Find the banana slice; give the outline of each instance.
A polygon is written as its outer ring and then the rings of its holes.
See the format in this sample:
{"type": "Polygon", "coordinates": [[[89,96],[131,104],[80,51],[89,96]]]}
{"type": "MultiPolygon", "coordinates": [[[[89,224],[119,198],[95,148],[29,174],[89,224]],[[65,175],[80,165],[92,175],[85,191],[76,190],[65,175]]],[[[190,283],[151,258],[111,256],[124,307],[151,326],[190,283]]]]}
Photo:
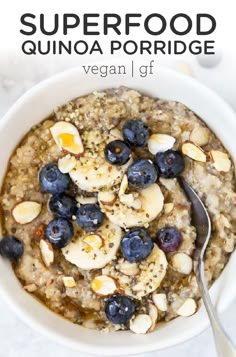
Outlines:
{"type": "Polygon", "coordinates": [[[105,160],[104,151],[105,145],[111,141],[113,141],[115,138],[113,133],[105,134],[100,133],[96,128],[94,131],[85,133],[82,138],[85,147],[84,156],[78,159],[76,165],[69,173],[70,177],[74,182],[80,189],[85,190],[89,192],[97,192],[104,188],[107,190],[112,187],[120,183],[127,169],[132,162],[131,158],[125,165],[119,166],[115,166],[110,164],[105,160]]]}
{"type": "Polygon", "coordinates": [[[98,200],[102,209],[105,213],[110,221],[119,226],[124,228],[128,228],[138,226],[143,226],[148,223],[154,220],[158,215],[162,211],[164,203],[164,198],[159,186],[155,182],[154,184],[144,189],[138,191],[138,198],[134,196],[134,201],[138,199],[140,204],[135,206],[131,201],[127,201],[127,203],[118,196],[114,202],[110,201],[108,205],[103,199],[103,193],[101,192],[98,193],[98,200]]]}
{"type": "Polygon", "coordinates": [[[115,166],[110,164],[106,161],[103,152],[99,158],[90,158],[82,157],[77,163],[75,167],[69,174],[72,180],[79,188],[88,192],[97,192],[104,187],[108,189],[120,183],[123,176],[132,162],[130,159],[125,165],[121,166],[115,166]]]}
{"type": "Polygon", "coordinates": [[[160,285],[166,273],[167,266],[167,262],[165,254],[162,250],[161,251],[155,243],[153,249],[153,250],[146,260],[138,264],[139,274],[135,276],[130,275],[130,276],[123,274],[119,268],[120,264],[118,263],[115,268],[112,264],[109,264],[102,269],[102,274],[114,277],[118,281],[120,289],[124,291],[125,294],[133,297],[137,299],[141,299],[142,297],[147,295],[156,290],[160,285]]]}
{"type": "Polygon", "coordinates": [[[122,234],[121,228],[105,220],[102,226],[96,230],[96,233],[91,233],[81,232],[81,236],[77,237],[76,241],[73,241],[61,250],[66,259],[73,264],[82,269],[87,270],[103,268],[107,264],[114,258],[119,247],[122,234]]]}

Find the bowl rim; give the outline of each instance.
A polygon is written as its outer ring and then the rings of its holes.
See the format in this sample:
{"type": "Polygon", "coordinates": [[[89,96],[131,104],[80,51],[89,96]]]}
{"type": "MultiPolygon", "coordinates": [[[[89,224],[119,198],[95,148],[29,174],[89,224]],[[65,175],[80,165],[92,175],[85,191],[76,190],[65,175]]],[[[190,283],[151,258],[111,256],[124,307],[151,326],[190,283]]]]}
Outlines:
{"type": "MultiPolygon", "coordinates": [[[[44,324],[36,319],[33,314],[22,309],[16,302],[13,296],[10,296],[1,283],[0,285],[0,295],[17,315],[31,327],[58,343],[63,343],[63,344],[80,351],[96,355],[105,355],[109,356],[112,354],[117,356],[138,354],[153,351],[157,349],[155,343],[143,345],[141,349],[139,345],[138,350],[137,350],[132,346],[123,350],[121,345],[119,349],[108,347],[109,348],[99,346],[100,350],[99,351],[97,346],[78,341],[76,342],[65,335],[62,342],[60,335],[44,324]]],[[[40,82],[24,93],[12,106],[0,120],[0,131],[5,129],[9,120],[12,118],[21,106],[27,103],[30,99],[32,97],[47,89],[48,86],[63,81],[63,79],[75,74],[80,75],[82,70],[80,66],[67,70],[52,76],[47,79],[40,82]]],[[[234,120],[234,129],[236,129],[236,118],[235,113],[228,103],[225,102],[220,96],[200,82],[194,79],[170,69],[162,66],[158,66],[159,70],[164,74],[166,73],[174,77],[178,80],[183,80],[191,86],[195,86],[196,87],[214,100],[218,102],[218,106],[223,106],[225,111],[225,115],[228,121],[232,123],[233,118],[234,120]]],[[[204,331],[209,325],[209,321],[205,318],[200,325],[191,330],[186,331],[182,340],[172,338],[172,343],[168,346],[161,347],[160,349],[172,347],[178,344],[186,341],[204,331]]],[[[227,300],[227,305],[222,310],[220,307],[219,311],[222,311],[231,304],[235,297],[232,293],[232,298],[227,300]]],[[[97,65],[104,63],[104,61],[96,61],[97,65]]],[[[109,62],[113,64],[117,62],[113,60],[109,62]]],[[[209,292],[213,292],[211,288],[209,292]]],[[[224,270],[221,274],[225,271],[225,267],[224,270]]]]}

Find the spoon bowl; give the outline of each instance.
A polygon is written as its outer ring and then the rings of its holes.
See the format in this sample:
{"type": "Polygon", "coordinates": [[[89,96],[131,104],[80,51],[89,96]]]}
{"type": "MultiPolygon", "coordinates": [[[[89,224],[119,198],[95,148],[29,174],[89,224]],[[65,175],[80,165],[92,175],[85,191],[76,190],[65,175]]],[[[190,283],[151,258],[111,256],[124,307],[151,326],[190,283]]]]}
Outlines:
{"type": "Polygon", "coordinates": [[[206,309],[211,325],[215,339],[215,343],[218,354],[219,357],[236,357],[236,350],[231,340],[224,330],[213,306],[208,290],[204,274],[204,256],[211,234],[211,223],[209,215],[206,208],[200,198],[191,186],[182,177],[178,177],[178,181],[186,196],[191,203],[192,215],[192,224],[195,226],[197,235],[196,242],[196,247],[193,255],[194,261],[194,269],[200,293],[206,309]]]}

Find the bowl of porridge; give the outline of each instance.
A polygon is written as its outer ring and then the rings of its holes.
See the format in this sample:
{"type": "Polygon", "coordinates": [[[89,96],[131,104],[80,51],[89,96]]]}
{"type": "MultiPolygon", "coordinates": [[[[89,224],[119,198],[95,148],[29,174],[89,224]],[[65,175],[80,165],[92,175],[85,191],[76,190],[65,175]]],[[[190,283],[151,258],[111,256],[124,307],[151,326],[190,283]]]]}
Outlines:
{"type": "Polygon", "coordinates": [[[158,74],[146,80],[137,77],[131,80],[126,76],[109,77],[102,79],[90,74],[86,75],[78,68],[58,75],[38,85],[24,95],[0,121],[0,137],[3,149],[1,159],[1,229],[0,252],[1,277],[0,292],[12,308],[32,327],[61,343],[85,352],[106,355],[120,355],[135,354],[169,347],[193,337],[207,327],[208,320],[201,302],[193,270],[193,252],[195,247],[196,231],[191,222],[191,206],[177,182],[181,174],[200,196],[208,210],[213,228],[205,259],[205,274],[212,298],[220,312],[235,298],[236,286],[231,277],[236,265],[234,250],[236,235],[235,150],[234,145],[236,125],[234,112],[219,97],[195,80],[163,68],[158,68],[158,74]]]}

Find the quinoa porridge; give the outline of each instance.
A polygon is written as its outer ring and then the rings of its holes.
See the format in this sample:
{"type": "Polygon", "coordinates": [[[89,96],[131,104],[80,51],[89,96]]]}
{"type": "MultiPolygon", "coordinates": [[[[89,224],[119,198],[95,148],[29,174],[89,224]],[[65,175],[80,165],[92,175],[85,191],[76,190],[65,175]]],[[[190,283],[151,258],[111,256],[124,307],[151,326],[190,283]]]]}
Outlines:
{"type": "Polygon", "coordinates": [[[196,232],[191,223],[191,207],[178,183],[177,176],[181,174],[200,196],[208,210],[213,226],[211,238],[205,255],[205,273],[208,286],[219,276],[234,249],[236,234],[236,201],[234,167],[232,160],[220,141],[198,116],[181,103],[151,98],[132,89],[121,87],[79,97],[55,109],[51,116],[32,128],[25,136],[10,159],[1,193],[2,227],[3,238],[0,242],[0,254],[12,261],[14,270],[24,289],[35,296],[53,311],[82,326],[110,332],[116,330],[129,329],[136,333],[150,333],[160,321],[168,321],[178,316],[189,316],[197,311],[199,294],[193,270],[192,256],[195,246],[196,232]]]}

